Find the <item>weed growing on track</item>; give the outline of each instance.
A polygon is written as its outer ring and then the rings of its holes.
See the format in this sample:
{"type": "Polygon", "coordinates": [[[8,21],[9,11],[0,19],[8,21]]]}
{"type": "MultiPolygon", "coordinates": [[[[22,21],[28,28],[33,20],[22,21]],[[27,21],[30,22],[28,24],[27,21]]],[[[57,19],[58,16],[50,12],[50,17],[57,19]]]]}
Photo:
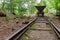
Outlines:
{"type": "MultiPolygon", "coordinates": [[[[24,35],[19,39],[22,40],[29,40],[28,35],[26,35],[32,31],[28,30],[24,33],[26,34],[22,34],[24,35]]],[[[36,24],[32,24],[31,27],[31,28],[35,28],[36,24]]]]}

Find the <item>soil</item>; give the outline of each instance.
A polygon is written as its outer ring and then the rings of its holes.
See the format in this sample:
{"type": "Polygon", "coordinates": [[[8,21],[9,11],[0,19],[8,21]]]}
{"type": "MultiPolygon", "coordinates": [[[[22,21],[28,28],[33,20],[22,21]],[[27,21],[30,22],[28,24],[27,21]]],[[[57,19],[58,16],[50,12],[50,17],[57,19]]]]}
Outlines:
{"type": "MultiPolygon", "coordinates": [[[[48,21],[43,21],[44,19],[39,18],[36,22],[34,28],[32,30],[30,27],[29,31],[31,32],[27,33],[29,32],[24,33],[26,34],[25,39],[26,37],[26,40],[54,40],[58,40],[57,35],[55,33],[51,28],[49,24],[47,26],[46,22],[48,21]],[[39,20],[39,21],[38,22],[38,20],[39,20]],[[40,23],[40,21],[41,21],[41,22],[40,23]]],[[[24,35],[22,38],[22,39],[19,40],[25,40],[23,37],[24,37],[24,35]]]]}
{"type": "MultiPolygon", "coordinates": [[[[60,21],[59,17],[55,16],[51,14],[48,14],[48,16],[52,22],[56,25],[60,32],[60,21]]],[[[47,16],[47,15],[46,14],[46,16],[47,16]]]]}
{"type": "MultiPolygon", "coordinates": [[[[32,17],[33,18],[23,17],[24,18],[18,17],[19,18],[10,19],[6,17],[0,17],[0,40],[4,40],[5,39],[11,35],[19,29],[21,28],[28,23],[34,18],[32,17]]],[[[10,15],[10,17],[11,17],[11,16],[10,15]]]]}

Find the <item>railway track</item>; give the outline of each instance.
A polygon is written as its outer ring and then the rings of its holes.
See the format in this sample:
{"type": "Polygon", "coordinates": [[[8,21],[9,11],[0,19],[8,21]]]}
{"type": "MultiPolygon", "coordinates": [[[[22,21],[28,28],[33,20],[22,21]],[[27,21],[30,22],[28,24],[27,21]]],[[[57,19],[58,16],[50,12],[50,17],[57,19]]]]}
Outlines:
{"type": "Polygon", "coordinates": [[[28,30],[30,30],[30,32],[26,34],[27,36],[26,35],[27,39],[28,40],[55,40],[55,39],[59,40],[60,38],[60,32],[52,22],[48,19],[46,18],[48,17],[40,17],[36,18],[30,22],[22,28],[20,29],[16,32],[6,39],[7,40],[23,40],[21,38],[24,33],[28,30]],[[37,25],[33,28],[30,26],[32,25],[34,24],[37,25]]]}

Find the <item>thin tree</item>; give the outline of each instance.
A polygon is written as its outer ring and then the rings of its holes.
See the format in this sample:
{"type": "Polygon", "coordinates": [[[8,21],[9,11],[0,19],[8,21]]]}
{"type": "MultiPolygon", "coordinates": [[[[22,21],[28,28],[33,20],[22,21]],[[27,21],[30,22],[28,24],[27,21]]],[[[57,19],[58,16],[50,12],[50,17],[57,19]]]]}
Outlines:
{"type": "Polygon", "coordinates": [[[2,5],[3,3],[2,8],[4,11],[5,1],[6,0],[2,0],[2,5]]]}

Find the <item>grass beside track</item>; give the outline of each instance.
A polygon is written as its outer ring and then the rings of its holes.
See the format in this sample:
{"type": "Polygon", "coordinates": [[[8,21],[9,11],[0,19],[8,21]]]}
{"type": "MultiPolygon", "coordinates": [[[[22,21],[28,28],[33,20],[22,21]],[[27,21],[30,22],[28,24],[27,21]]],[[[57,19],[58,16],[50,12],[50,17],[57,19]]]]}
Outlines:
{"type": "MultiPolygon", "coordinates": [[[[27,30],[19,40],[28,40],[27,34],[30,33],[30,30],[27,30]]],[[[32,24],[34,25],[31,25],[31,28],[35,28],[36,24],[32,24]]]]}

